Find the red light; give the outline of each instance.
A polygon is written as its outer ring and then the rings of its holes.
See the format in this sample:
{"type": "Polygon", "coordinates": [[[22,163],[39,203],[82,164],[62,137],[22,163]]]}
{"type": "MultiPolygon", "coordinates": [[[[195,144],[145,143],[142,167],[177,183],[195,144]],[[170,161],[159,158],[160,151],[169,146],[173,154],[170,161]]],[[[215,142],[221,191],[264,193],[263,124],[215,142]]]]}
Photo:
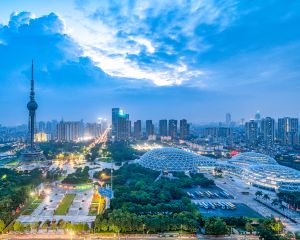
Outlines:
{"type": "Polygon", "coordinates": [[[234,156],[238,154],[239,152],[236,150],[232,150],[230,153],[231,156],[234,156]]]}

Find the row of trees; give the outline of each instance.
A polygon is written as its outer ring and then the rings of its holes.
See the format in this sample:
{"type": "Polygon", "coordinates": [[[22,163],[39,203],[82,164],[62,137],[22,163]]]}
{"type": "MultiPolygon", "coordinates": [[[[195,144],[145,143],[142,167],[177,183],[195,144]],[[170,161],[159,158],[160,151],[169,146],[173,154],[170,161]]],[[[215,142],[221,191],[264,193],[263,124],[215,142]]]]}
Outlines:
{"type": "Polygon", "coordinates": [[[280,200],[286,202],[292,206],[293,208],[298,209],[300,208],[300,192],[287,192],[281,191],[277,194],[280,200]]]}
{"type": "MultiPolygon", "coordinates": [[[[107,148],[109,155],[112,158],[113,162],[120,163],[126,161],[135,159],[140,153],[136,150],[131,147],[128,142],[124,141],[121,141],[117,142],[109,142],[107,148]]],[[[105,155],[106,157],[107,155],[107,153],[103,152],[105,155]]]]}
{"type": "Polygon", "coordinates": [[[196,232],[198,228],[199,222],[198,223],[199,218],[195,217],[191,212],[187,212],[185,211],[178,213],[170,215],[157,214],[153,215],[139,215],[127,211],[122,209],[116,209],[118,210],[107,211],[102,215],[97,216],[95,223],[95,232],[107,232],[128,233],[132,232],[147,233],[153,233],[171,231],[178,231],[180,230],[190,232],[196,232]]]}
{"type": "Polygon", "coordinates": [[[47,160],[48,159],[55,159],[56,155],[62,152],[83,152],[84,147],[85,143],[77,142],[79,143],[71,142],[59,142],[49,141],[51,142],[39,143],[39,146],[43,152],[47,160]]]}
{"type": "Polygon", "coordinates": [[[279,208],[280,209],[284,211],[286,208],[286,206],[282,204],[282,201],[280,199],[276,198],[271,199],[269,195],[270,194],[264,193],[261,191],[256,191],[255,195],[257,199],[258,198],[259,198],[265,201],[270,201],[271,205],[274,206],[278,206],[279,208]]]}
{"type": "Polygon", "coordinates": [[[35,222],[30,224],[23,224],[19,221],[15,221],[13,225],[11,230],[18,232],[36,232],[39,230],[50,231],[48,230],[56,231],[60,229],[67,231],[71,231],[70,230],[78,232],[86,232],[90,230],[89,225],[86,223],[80,223],[74,224],[70,222],[66,222],[62,220],[58,221],[57,223],[55,222],[51,222],[48,220],[43,223],[39,222],[35,222]]]}
{"type": "Polygon", "coordinates": [[[91,179],[89,177],[89,167],[86,166],[86,167],[82,169],[83,168],[77,168],[75,172],[71,174],[68,175],[62,182],[62,183],[69,184],[83,184],[90,183],[91,181],[91,179]]]}

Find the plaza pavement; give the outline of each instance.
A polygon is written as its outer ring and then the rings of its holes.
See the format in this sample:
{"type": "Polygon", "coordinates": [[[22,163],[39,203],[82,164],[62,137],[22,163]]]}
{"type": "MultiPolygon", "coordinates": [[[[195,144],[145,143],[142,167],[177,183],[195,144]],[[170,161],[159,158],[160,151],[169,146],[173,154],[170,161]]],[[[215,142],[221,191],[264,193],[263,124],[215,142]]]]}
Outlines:
{"type": "Polygon", "coordinates": [[[68,190],[62,189],[58,187],[54,187],[51,192],[37,208],[33,212],[31,215],[23,215],[19,216],[18,220],[23,223],[42,222],[49,220],[52,221],[58,221],[60,220],[69,221],[73,223],[91,223],[95,220],[95,216],[89,216],[89,207],[91,203],[93,195],[93,189],[83,191],[73,190],[68,190]],[[75,198],[72,203],[67,214],[65,215],[54,215],[55,210],[58,206],[62,199],[64,198],[65,194],[76,194],[75,198]]]}

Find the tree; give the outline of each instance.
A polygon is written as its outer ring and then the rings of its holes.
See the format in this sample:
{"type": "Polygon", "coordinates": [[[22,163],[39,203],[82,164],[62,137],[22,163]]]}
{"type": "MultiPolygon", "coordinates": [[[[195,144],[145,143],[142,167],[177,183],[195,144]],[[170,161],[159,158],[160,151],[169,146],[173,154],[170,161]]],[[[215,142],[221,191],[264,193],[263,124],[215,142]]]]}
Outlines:
{"type": "Polygon", "coordinates": [[[271,205],[276,206],[279,204],[279,203],[278,199],[274,198],[276,199],[272,199],[271,205]]]}
{"type": "Polygon", "coordinates": [[[282,204],[281,203],[280,208],[283,212],[286,208],[286,206],[282,204]]]}
{"type": "Polygon", "coordinates": [[[264,194],[263,197],[264,200],[270,200],[270,198],[268,194],[264,194]]]}
{"type": "Polygon", "coordinates": [[[13,230],[19,232],[24,232],[25,229],[23,224],[21,222],[17,221],[16,221],[13,226],[13,230]]]}
{"type": "Polygon", "coordinates": [[[4,221],[0,219],[0,233],[2,233],[5,228],[5,226],[6,226],[4,221]]]}
{"type": "Polygon", "coordinates": [[[39,226],[39,223],[37,222],[33,222],[35,223],[31,223],[30,226],[31,230],[33,231],[37,231],[39,226]]]}
{"type": "Polygon", "coordinates": [[[262,238],[268,240],[277,240],[282,239],[279,234],[282,232],[284,227],[281,221],[274,218],[268,218],[260,220],[260,224],[257,229],[257,232],[261,239],[262,238]]]}
{"type": "Polygon", "coordinates": [[[263,192],[261,191],[256,191],[255,195],[257,199],[257,197],[259,197],[263,196],[263,192]]]}
{"type": "Polygon", "coordinates": [[[209,219],[205,221],[205,230],[206,234],[213,235],[224,235],[228,233],[228,228],[225,222],[223,221],[219,218],[209,218],[209,219]]]}
{"type": "Polygon", "coordinates": [[[252,224],[248,222],[247,224],[246,222],[245,228],[246,230],[252,234],[252,233],[255,229],[253,225],[252,224]]]}

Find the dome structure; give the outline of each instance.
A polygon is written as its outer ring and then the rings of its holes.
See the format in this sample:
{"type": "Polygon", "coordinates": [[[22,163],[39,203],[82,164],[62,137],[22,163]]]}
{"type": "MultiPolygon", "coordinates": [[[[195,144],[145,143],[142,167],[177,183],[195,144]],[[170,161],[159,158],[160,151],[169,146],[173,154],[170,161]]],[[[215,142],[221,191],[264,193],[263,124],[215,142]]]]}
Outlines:
{"type": "Polygon", "coordinates": [[[203,163],[208,160],[205,157],[199,156],[193,153],[179,149],[175,148],[159,148],[161,149],[156,149],[146,152],[139,160],[139,164],[144,167],[149,168],[153,170],[160,171],[174,172],[179,171],[195,171],[201,162],[203,163]]]}
{"type": "Polygon", "coordinates": [[[248,166],[260,164],[265,164],[278,165],[278,164],[275,159],[269,156],[262,154],[254,152],[243,152],[245,153],[241,153],[228,160],[228,163],[243,166],[248,166]]]}
{"type": "Polygon", "coordinates": [[[300,191],[300,172],[285,166],[278,165],[260,164],[262,165],[257,165],[249,167],[248,169],[244,169],[243,174],[243,178],[247,181],[253,185],[258,187],[263,188],[270,190],[291,191],[300,191]]]}

